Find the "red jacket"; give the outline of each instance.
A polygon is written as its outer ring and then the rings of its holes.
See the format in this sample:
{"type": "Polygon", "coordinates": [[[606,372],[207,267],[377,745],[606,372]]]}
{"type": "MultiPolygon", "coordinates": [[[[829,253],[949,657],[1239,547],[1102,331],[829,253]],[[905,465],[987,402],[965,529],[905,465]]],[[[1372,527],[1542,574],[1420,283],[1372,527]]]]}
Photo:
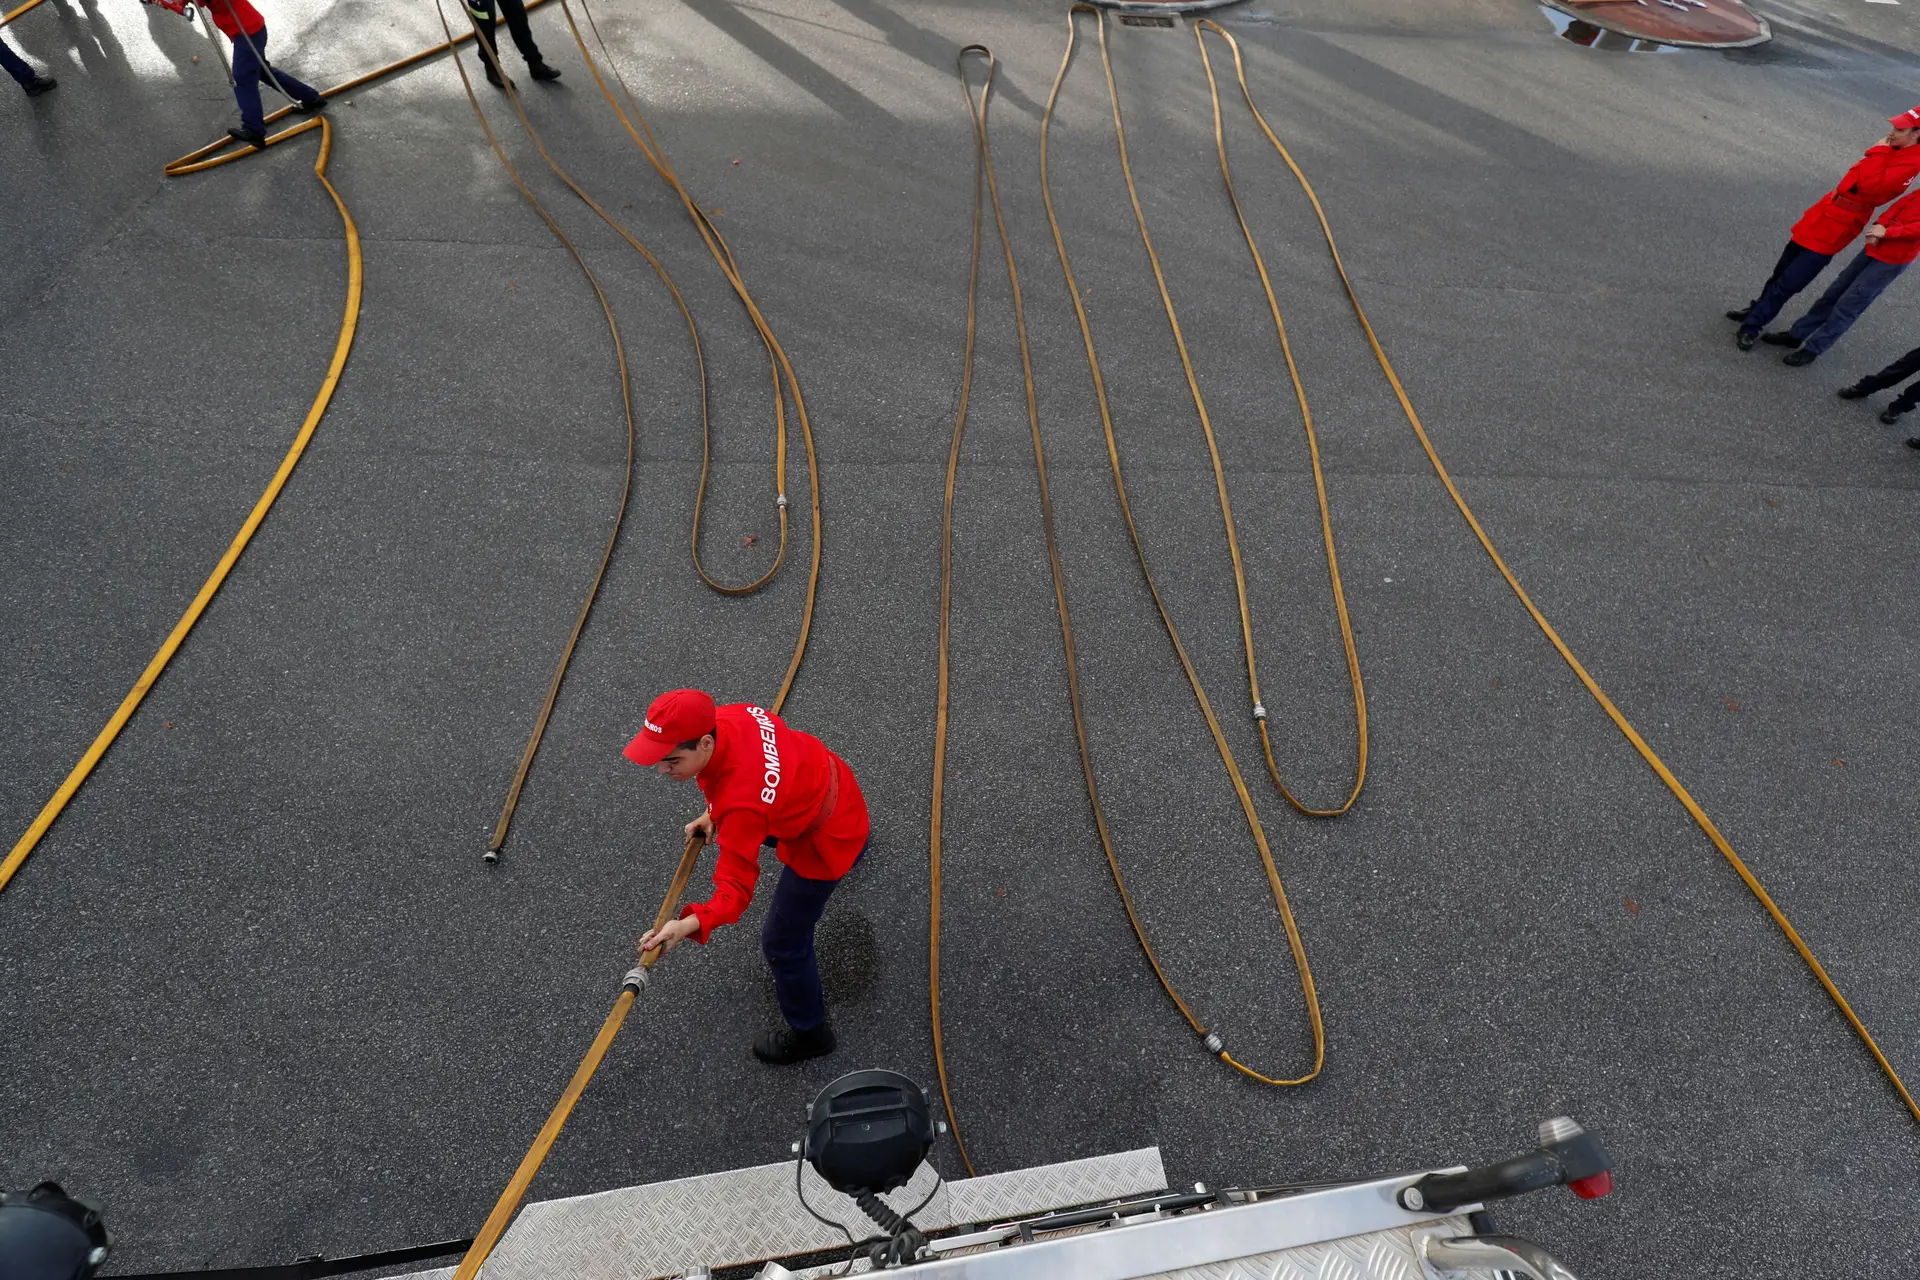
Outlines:
{"type": "Polygon", "coordinates": [[[1920,191],[1900,198],[1873,220],[1886,228],[1884,239],[1868,242],[1865,251],[1868,257],[1887,263],[1910,264],[1920,255],[1920,191]]]}
{"type": "Polygon", "coordinates": [[[1834,189],[1810,207],[1792,229],[1792,241],[1813,252],[1831,255],[1841,252],[1873,219],[1874,209],[1902,194],[1920,170],[1920,144],[1898,149],[1882,144],[1870,147],[1861,161],[1851,168],[1834,189]]]}
{"type": "Polygon", "coordinates": [[[694,915],[701,927],[694,937],[704,944],[713,930],[738,919],[752,898],[759,873],[760,850],[770,838],[776,840],[775,857],[802,877],[835,881],[848,872],[870,834],[866,804],[851,769],[818,739],[788,726],[781,718],[750,704],[726,704],[716,708],[715,751],[696,778],[715,820],[719,851],[714,873],[714,893],[706,902],[682,907],[681,916],[694,915]]]}
{"type": "Polygon", "coordinates": [[[210,14],[216,26],[231,39],[237,40],[242,29],[249,35],[257,35],[265,26],[263,16],[246,0],[207,0],[203,6],[210,14]]]}

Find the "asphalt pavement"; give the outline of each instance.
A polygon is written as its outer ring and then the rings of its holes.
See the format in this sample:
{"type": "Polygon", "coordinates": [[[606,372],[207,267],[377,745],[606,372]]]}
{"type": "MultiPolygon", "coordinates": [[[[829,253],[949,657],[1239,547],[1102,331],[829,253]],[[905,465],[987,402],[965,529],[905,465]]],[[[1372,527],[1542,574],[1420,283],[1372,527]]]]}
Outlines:
{"type": "MultiPolygon", "coordinates": [[[[661,892],[697,799],[620,758],[650,696],[689,683],[732,701],[772,698],[800,625],[809,525],[804,453],[789,441],[793,537],[784,571],[757,596],[721,598],[694,577],[686,548],[701,455],[699,384],[682,321],[649,267],[552,178],[495,92],[476,86],[511,155],[607,286],[626,342],[639,428],[628,522],[497,867],[480,858],[625,478],[626,431],[608,328],[579,270],[504,176],[446,59],[335,100],[331,172],[364,237],[366,297],[351,361],[304,461],[237,569],[132,723],[0,901],[0,1186],[53,1177],[108,1204],[121,1274],[330,1256],[472,1233],[586,1048],[661,892]]],[[[942,977],[954,1111],[983,1172],[1158,1143],[1176,1183],[1341,1178],[1506,1157],[1563,1111],[1600,1133],[1617,1160],[1611,1199],[1534,1195],[1499,1214],[1585,1275],[1906,1277],[1919,1242],[1920,1129],[1776,927],[1530,621],[1442,490],[1356,328],[1303,195],[1229,91],[1226,136],[1313,406],[1372,719],[1367,790],[1337,822],[1296,817],[1263,777],[1212,470],[1120,180],[1097,51],[1086,25],[1051,138],[1054,196],[1100,352],[1143,543],[1261,811],[1309,951],[1328,1030],[1325,1072],[1301,1089],[1264,1089],[1209,1058],[1160,991],[1129,931],[1095,837],[1073,738],[1006,283],[986,257],[974,399],[957,487],[942,977]]],[[[1920,96],[1908,11],[1845,0],[1779,0],[1773,44],[1731,55],[1582,49],[1521,0],[1254,0],[1225,11],[1261,107],[1313,181],[1380,337],[1467,500],[1536,603],[1789,912],[1897,1068],[1920,1082],[1912,853],[1920,453],[1834,390],[1915,344],[1920,285],[1901,280],[1812,368],[1736,351],[1722,312],[1756,293],[1797,214],[1920,96]]],[[[1268,1074],[1298,1075],[1313,1059],[1300,987],[1239,808],[1144,588],[1118,512],[1084,354],[1041,203],[1035,144],[1067,26],[1058,5],[704,0],[646,8],[607,1],[594,13],[679,173],[723,231],[800,376],[820,451],[825,552],[810,646],[785,714],[841,751],[862,778],[876,835],[819,930],[840,1052],[793,1070],[757,1066],[745,1046],[777,1014],[756,943],[759,913],[665,963],[533,1188],[543,1199],[780,1159],[819,1085],[853,1066],[892,1065],[930,1084],[927,853],[944,467],[959,383],[973,170],[954,54],[979,40],[1001,59],[992,133],[1025,299],[1094,760],[1127,878],[1170,976],[1237,1055],[1268,1074]]],[[[346,289],[340,222],[311,172],[312,139],[178,181],[160,167],[233,123],[232,100],[204,36],[156,7],[49,0],[5,33],[62,84],[34,101],[0,86],[0,715],[0,832],[22,832],[127,691],[270,477],[326,372],[346,289]]],[[[1279,766],[1310,802],[1344,796],[1356,743],[1298,408],[1221,185],[1191,27],[1110,29],[1134,172],[1226,460],[1279,766]]],[[[662,257],[699,320],[714,392],[708,567],[746,582],[773,562],[778,484],[766,357],[682,210],[601,101],[556,4],[533,17],[559,85],[520,84],[552,154],[662,257]]],[[[307,0],[267,8],[275,59],[327,85],[441,39],[432,9],[307,0]]]]}

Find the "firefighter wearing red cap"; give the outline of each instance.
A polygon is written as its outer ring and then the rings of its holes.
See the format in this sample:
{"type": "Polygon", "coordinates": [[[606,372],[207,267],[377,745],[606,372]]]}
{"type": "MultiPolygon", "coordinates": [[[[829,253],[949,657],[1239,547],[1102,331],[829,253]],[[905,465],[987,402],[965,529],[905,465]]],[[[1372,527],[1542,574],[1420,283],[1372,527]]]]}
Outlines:
{"type": "Polygon", "coordinates": [[[643,728],[624,749],[627,758],[674,780],[697,782],[709,807],[685,828],[719,844],[711,898],[683,908],[678,918],[640,937],[639,949],[672,948],[688,937],[705,944],[714,930],[738,920],[755,893],[762,847],[771,847],[783,866],[762,930],[762,952],[771,971],[785,1025],[756,1038],[751,1051],[764,1063],[793,1063],[831,1052],[836,1042],[827,1016],[814,948],[814,928],[832,891],[864,852],[870,834],[867,807],[851,768],[817,738],[788,726],[782,718],[758,706],[744,703],[717,705],[706,692],[686,688],[661,695],[649,706],[643,728]]]}
{"type": "Polygon", "coordinates": [[[1920,168],[1920,106],[1890,119],[1891,132],[1852,167],[1832,191],[1811,206],[1793,227],[1789,241],[1759,297],[1744,308],[1727,311],[1727,318],[1741,322],[1736,342],[1741,351],[1752,349],[1760,334],[1792,297],[1812,283],[1828,263],[1873,221],[1874,210],[1903,193],[1920,168]]]}

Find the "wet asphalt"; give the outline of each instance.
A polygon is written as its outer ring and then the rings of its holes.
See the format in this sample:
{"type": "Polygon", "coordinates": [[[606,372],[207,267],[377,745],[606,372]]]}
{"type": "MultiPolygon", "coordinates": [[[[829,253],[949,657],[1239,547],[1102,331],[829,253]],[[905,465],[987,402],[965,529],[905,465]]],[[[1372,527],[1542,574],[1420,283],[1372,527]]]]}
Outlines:
{"type": "MultiPolygon", "coordinates": [[[[802,616],[810,506],[797,430],[784,483],[796,516],[785,570],[758,596],[722,599],[694,578],[686,546],[701,455],[698,383],[680,317],[649,268],[552,178],[495,95],[482,99],[511,154],[608,288],[632,367],[638,451],[625,530],[497,867],[479,858],[620,496],[627,430],[607,325],[578,269],[505,179],[445,59],[335,101],[331,175],[361,228],[367,287],[352,359],[303,463],[199,628],[0,904],[0,1185],[54,1177],[107,1203],[122,1272],[289,1261],[470,1234],[590,1041],[663,888],[694,793],[637,773],[618,753],[653,692],[690,683],[740,701],[773,697],[802,616]]],[[[1146,552],[1252,789],[1306,941],[1327,1026],[1326,1070],[1303,1089],[1254,1086],[1207,1057],[1159,989],[1128,929],[1094,833],[1074,742],[1005,278],[985,259],[975,386],[957,491],[942,981],[954,1112],[983,1171],[1159,1143],[1175,1182],[1311,1180],[1498,1159],[1528,1147],[1538,1119],[1573,1113],[1613,1150],[1619,1191],[1598,1205],[1539,1194],[1498,1215],[1587,1275],[1902,1277],[1919,1242],[1916,1123],[1761,908],[1530,622],[1441,488],[1360,337],[1301,191],[1229,95],[1226,137],[1314,410],[1371,716],[1367,791],[1338,822],[1295,817],[1263,776],[1211,468],[1120,181],[1099,62],[1086,25],[1051,141],[1055,201],[1090,312],[1146,552]]],[[[1912,102],[1914,41],[1893,12],[1826,0],[1774,5],[1775,43],[1743,54],[1615,54],[1572,46],[1532,4],[1256,1],[1226,11],[1261,107],[1313,181],[1380,338],[1475,514],[1553,625],[1790,913],[1898,1069],[1920,1080],[1912,852],[1920,453],[1833,390],[1914,345],[1920,287],[1902,280],[1811,369],[1735,351],[1722,311],[1756,292],[1794,217],[1912,102]]],[[[757,1067],[745,1045],[776,1013],[749,917],[663,967],[534,1187],[543,1198],[780,1159],[813,1092],[841,1069],[887,1064],[933,1083],[927,992],[928,841],[944,466],[961,373],[972,153],[952,58],[976,39],[1001,57],[994,144],[1022,282],[1095,766],[1127,879],[1170,977],[1237,1056],[1274,1075],[1312,1062],[1303,997],[1245,823],[1146,593],[1119,517],[1085,359],[1040,200],[1035,144],[1066,25],[1052,5],[697,0],[595,12],[680,173],[723,230],[801,377],[820,453],[825,552],[810,647],[785,713],[853,763],[875,817],[874,851],[832,901],[819,938],[841,1051],[795,1070],[757,1067]]],[[[232,102],[204,39],[164,10],[50,0],[6,33],[62,83],[32,103],[0,85],[0,709],[0,831],[23,831],[142,669],[272,473],[326,372],[346,289],[340,221],[311,174],[312,141],[177,182],[159,169],[232,123],[232,102]]],[[[1191,28],[1111,30],[1135,174],[1226,461],[1279,766],[1317,804],[1350,786],[1356,737],[1297,406],[1220,183],[1191,28]]],[[[604,106],[558,11],[533,22],[561,84],[521,85],[552,153],[662,257],[698,317],[713,382],[713,473],[702,552],[729,581],[759,576],[778,542],[766,359],[687,220],[604,106]]],[[[432,11],[341,2],[272,5],[272,56],[325,85],[440,39],[432,11]]]]}

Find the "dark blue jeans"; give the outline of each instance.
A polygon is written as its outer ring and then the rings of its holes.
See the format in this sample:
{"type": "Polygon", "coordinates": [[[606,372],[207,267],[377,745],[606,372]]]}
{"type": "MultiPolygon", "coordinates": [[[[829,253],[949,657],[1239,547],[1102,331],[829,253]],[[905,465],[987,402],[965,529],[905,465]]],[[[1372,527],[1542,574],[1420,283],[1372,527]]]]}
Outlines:
{"type": "Polygon", "coordinates": [[[37,75],[33,67],[17,55],[6,42],[4,38],[0,38],[0,65],[23,87],[32,82],[37,75]]]}
{"type": "Polygon", "coordinates": [[[1791,327],[1790,334],[1801,341],[1801,350],[1817,355],[1833,345],[1892,281],[1906,269],[1906,264],[1889,263],[1870,258],[1863,250],[1853,259],[1804,316],[1791,327]]]}
{"type": "Polygon", "coordinates": [[[307,102],[319,98],[319,93],[284,70],[267,62],[265,54],[268,34],[264,26],[259,32],[237,36],[233,42],[232,75],[243,126],[253,131],[264,131],[264,115],[259,89],[260,84],[278,85],[297,102],[307,102]]]}
{"type": "MultiPolygon", "coordinates": [[[[800,1031],[815,1029],[827,1019],[815,952],[814,930],[826,903],[840,881],[810,879],[784,865],[762,929],[762,952],[773,974],[777,999],[786,1023],[800,1031]]],[[[865,852],[865,844],[853,865],[865,852]]]]}
{"type": "Polygon", "coordinates": [[[1757,334],[1777,316],[1791,298],[1811,284],[1832,259],[1832,255],[1815,253],[1790,240],[1759,297],[1751,303],[1748,316],[1742,323],[1742,332],[1757,334]]]}

